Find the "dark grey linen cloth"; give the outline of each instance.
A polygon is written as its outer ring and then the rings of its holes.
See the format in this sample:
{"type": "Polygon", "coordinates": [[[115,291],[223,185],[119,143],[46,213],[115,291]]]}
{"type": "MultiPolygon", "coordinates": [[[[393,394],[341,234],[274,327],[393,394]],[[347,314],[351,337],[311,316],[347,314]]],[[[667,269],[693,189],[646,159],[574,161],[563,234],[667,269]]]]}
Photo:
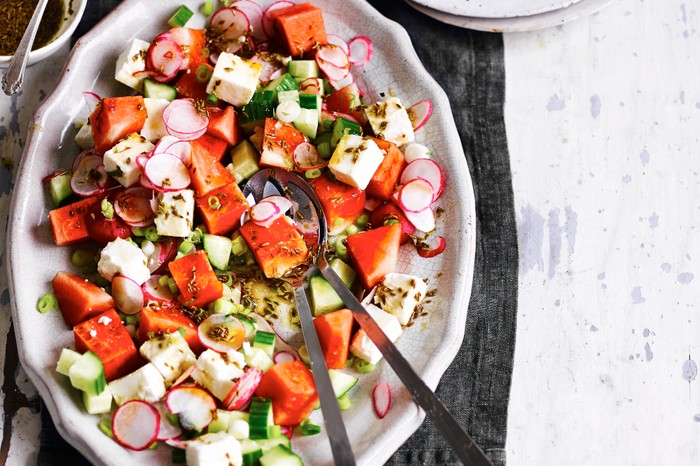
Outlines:
{"type": "MultiPolygon", "coordinates": [[[[518,278],[518,249],[510,166],[503,112],[505,85],[502,35],[464,30],[437,22],[419,13],[400,0],[371,0],[371,4],[382,13],[405,27],[419,56],[427,69],[448,94],[471,174],[475,192],[477,221],[477,243],[474,279],[463,344],[458,355],[441,380],[436,392],[443,402],[497,466],[504,466],[507,416],[515,340],[518,278]]],[[[387,465],[449,465],[460,463],[438,431],[428,421],[388,460],[387,465]]],[[[42,466],[89,465],[87,461],[58,435],[49,417],[43,408],[41,442],[38,464],[42,466]]],[[[119,2],[115,0],[91,0],[75,37],[86,32],[119,2]]]]}

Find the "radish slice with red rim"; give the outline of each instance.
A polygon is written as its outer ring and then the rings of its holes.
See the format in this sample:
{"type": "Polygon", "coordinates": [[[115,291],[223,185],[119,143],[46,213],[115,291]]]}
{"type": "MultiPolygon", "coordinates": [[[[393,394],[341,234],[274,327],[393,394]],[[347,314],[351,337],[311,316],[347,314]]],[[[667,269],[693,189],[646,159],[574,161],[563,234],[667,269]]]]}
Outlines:
{"type": "Polygon", "coordinates": [[[285,214],[294,206],[293,202],[289,199],[283,196],[279,195],[272,195],[262,199],[267,202],[271,202],[275,204],[279,209],[281,214],[285,214]]]}
{"type": "Polygon", "coordinates": [[[209,122],[209,117],[205,112],[196,107],[192,99],[176,99],[166,106],[163,112],[163,121],[169,134],[183,140],[193,140],[198,138],[206,132],[209,122]]]}
{"type": "Polygon", "coordinates": [[[188,187],[191,181],[191,177],[187,168],[179,157],[168,153],[160,153],[149,158],[144,168],[144,173],[149,181],[157,190],[164,191],[176,191],[184,189],[188,187]]]}
{"type": "Polygon", "coordinates": [[[142,228],[152,224],[155,213],[151,204],[152,195],[153,191],[142,187],[129,187],[115,196],[114,205],[115,213],[127,224],[132,227],[142,228]]]}
{"type": "Polygon", "coordinates": [[[135,162],[139,169],[143,171],[145,165],[151,154],[148,155],[144,153],[143,153],[136,155],[135,162]]]}
{"type": "Polygon", "coordinates": [[[164,441],[179,438],[183,433],[183,432],[179,425],[173,424],[168,417],[169,411],[164,401],[159,401],[153,404],[153,406],[157,411],[160,417],[160,420],[158,432],[156,439],[158,441],[164,441]]]}
{"type": "Polygon", "coordinates": [[[166,152],[178,156],[183,162],[188,163],[190,159],[191,149],[191,143],[189,142],[170,135],[166,135],[157,142],[153,150],[153,154],[162,153],[166,152]]]}
{"type": "Polygon", "coordinates": [[[274,79],[275,75],[281,75],[282,71],[282,67],[274,60],[270,60],[266,54],[256,54],[250,59],[253,61],[261,65],[261,71],[259,76],[259,80],[261,83],[265,83],[273,79],[274,79]]]}
{"type": "Polygon", "coordinates": [[[57,170],[42,178],[42,182],[47,182],[56,177],[71,173],[68,170],[64,169],[59,169],[61,170],[57,170]]]}
{"type": "Polygon", "coordinates": [[[300,88],[299,92],[302,94],[319,94],[321,89],[322,85],[319,78],[311,77],[303,80],[298,83],[300,88]]]}
{"type": "Polygon", "coordinates": [[[151,44],[146,55],[146,62],[147,68],[155,72],[152,77],[159,82],[166,82],[174,78],[182,68],[184,62],[182,48],[173,40],[165,37],[161,37],[155,39],[151,44]]]}
{"type": "Polygon", "coordinates": [[[344,51],[346,55],[350,55],[350,48],[348,42],[347,42],[339,36],[335,34],[329,33],[327,36],[327,43],[335,45],[339,47],[344,51]]]}
{"type": "Polygon", "coordinates": [[[115,412],[112,419],[112,431],[115,439],[120,445],[133,450],[143,450],[149,447],[156,439],[158,435],[160,423],[160,416],[157,410],[150,404],[141,400],[131,400],[121,405],[115,412]]]}
{"type": "Polygon", "coordinates": [[[235,317],[230,315],[218,314],[213,314],[200,323],[198,327],[198,336],[203,345],[210,349],[221,353],[225,353],[231,350],[238,350],[246,340],[246,329],[242,322],[235,317]]]}
{"type": "Polygon", "coordinates": [[[170,412],[179,416],[180,423],[183,428],[187,430],[195,430],[200,431],[207,427],[213,420],[217,408],[214,398],[206,391],[197,387],[180,385],[170,389],[165,399],[167,407],[170,412]]]}
{"type": "Polygon", "coordinates": [[[429,208],[433,201],[434,194],[434,189],[431,183],[422,178],[415,178],[402,186],[398,192],[397,199],[401,208],[404,212],[408,212],[417,213],[429,208]]]}
{"type": "Polygon", "coordinates": [[[262,27],[265,34],[269,37],[274,37],[274,19],[270,15],[271,12],[278,9],[293,6],[296,4],[292,1],[284,0],[280,0],[269,5],[264,11],[262,18],[262,27]]]}
{"type": "Polygon", "coordinates": [[[83,159],[88,156],[98,155],[94,147],[92,147],[82,151],[77,155],[73,161],[71,169],[72,172],[76,172],[83,159]]]}
{"type": "Polygon", "coordinates": [[[168,284],[162,285],[159,282],[161,275],[153,275],[142,285],[142,289],[145,301],[155,301],[161,303],[167,303],[174,302],[175,296],[170,290],[168,284]]]}
{"type": "Polygon", "coordinates": [[[251,35],[257,39],[262,40],[267,37],[262,27],[262,19],[264,11],[262,7],[257,3],[251,0],[238,0],[230,6],[233,8],[242,11],[246,16],[249,21],[249,28],[251,35]]]}
{"type": "Polygon", "coordinates": [[[281,433],[287,437],[291,440],[293,437],[294,429],[290,426],[281,426],[280,429],[281,433]]]}
{"type": "Polygon", "coordinates": [[[348,68],[350,63],[347,53],[342,49],[344,48],[333,44],[321,44],[316,50],[315,58],[319,66],[326,64],[329,64],[339,68],[348,68]]]}
{"type": "Polygon", "coordinates": [[[424,100],[415,104],[407,109],[408,115],[413,127],[414,131],[419,129],[427,122],[431,115],[433,110],[433,106],[431,100],[424,100]]]}
{"type": "Polygon", "coordinates": [[[286,351],[280,351],[276,353],[275,353],[273,357],[273,360],[275,364],[279,364],[287,362],[292,362],[297,360],[296,356],[290,352],[286,351]]]}
{"type": "Polygon", "coordinates": [[[227,410],[240,410],[249,402],[252,397],[255,390],[258,386],[262,378],[262,371],[255,368],[249,368],[239,379],[226,397],[223,402],[227,410]]]}
{"type": "Polygon", "coordinates": [[[112,279],[111,286],[112,296],[118,309],[125,314],[130,315],[137,314],[143,308],[144,302],[144,294],[140,285],[132,279],[123,275],[118,275],[112,279]]]}
{"type": "Polygon", "coordinates": [[[429,258],[434,257],[440,254],[445,250],[446,245],[446,241],[445,237],[432,235],[425,240],[419,241],[416,245],[418,255],[424,258],[429,258]]]}
{"type": "Polygon", "coordinates": [[[444,189],[444,175],[440,167],[434,160],[425,158],[416,159],[408,164],[402,173],[400,180],[400,184],[405,184],[414,179],[421,178],[431,184],[435,192],[433,198],[433,202],[439,198],[444,189]]]}
{"type": "Polygon", "coordinates": [[[93,92],[89,91],[84,91],[82,94],[88,110],[88,113],[91,114],[95,109],[102,99],[99,95],[93,92]]]}
{"type": "Polygon", "coordinates": [[[294,161],[298,168],[305,171],[308,170],[319,169],[328,165],[328,161],[322,158],[314,145],[308,142],[301,142],[295,149],[293,155],[294,161]]]}
{"type": "Polygon", "coordinates": [[[183,27],[175,27],[157,36],[156,39],[160,37],[165,37],[173,41],[179,45],[183,52],[183,62],[181,68],[181,70],[187,69],[190,61],[189,51],[192,47],[197,39],[191,29],[183,27]]]}
{"type": "Polygon", "coordinates": [[[195,367],[195,365],[191,365],[174,381],[171,387],[180,386],[178,385],[184,384],[185,381],[187,381],[194,371],[195,367]]]}
{"type": "Polygon", "coordinates": [[[363,66],[371,60],[373,53],[373,45],[371,40],[365,36],[358,36],[350,40],[348,44],[349,49],[348,56],[350,63],[359,66],[363,66]]]}
{"type": "Polygon", "coordinates": [[[334,89],[339,89],[352,82],[352,78],[348,78],[349,73],[350,75],[349,65],[346,67],[339,67],[327,62],[320,62],[317,57],[317,62],[321,70],[329,80],[331,84],[336,83],[334,86],[334,89]],[[342,85],[341,83],[346,83],[342,85]]]}
{"type": "MultiPolygon", "coordinates": [[[[158,189],[155,185],[149,181],[147,177],[142,173],[139,177],[139,185],[145,189],[154,190],[154,191],[158,189]]],[[[143,167],[140,168],[143,170],[143,167]]],[[[145,166],[145,162],[144,160],[144,164],[145,166]]],[[[137,163],[138,165],[138,160],[137,163]]]]}
{"type": "Polygon", "coordinates": [[[407,219],[416,229],[426,233],[432,231],[436,228],[435,213],[429,208],[417,213],[402,210],[407,219]]]}
{"type": "Polygon", "coordinates": [[[391,391],[387,382],[379,382],[374,388],[372,392],[373,408],[376,415],[381,419],[385,417],[391,406],[391,391]]]}
{"type": "Polygon", "coordinates": [[[329,82],[333,89],[338,90],[342,89],[350,84],[354,83],[354,77],[352,73],[348,72],[345,76],[341,78],[336,80],[330,79],[329,82]]]}
{"type": "Polygon", "coordinates": [[[278,218],[283,214],[280,208],[273,202],[262,200],[250,209],[250,216],[252,221],[257,224],[264,227],[268,227],[278,218]]]}
{"type": "Polygon", "coordinates": [[[152,275],[158,273],[165,268],[170,261],[176,256],[178,248],[178,242],[171,237],[167,237],[162,241],[154,243],[154,252],[148,257],[147,266],[152,275]]]}
{"type": "Polygon", "coordinates": [[[212,15],[209,25],[210,30],[214,33],[221,36],[224,40],[235,40],[246,34],[249,30],[251,25],[247,15],[243,9],[228,7],[220,9],[212,15]]]}
{"type": "Polygon", "coordinates": [[[106,185],[108,180],[108,176],[104,167],[102,156],[95,154],[90,154],[82,157],[77,167],[72,174],[70,182],[71,188],[74,193],[81,196],[90,196],[98,193],[102,191],[106,185]]]}
{"type": "Polygon", "coordinates": [[[186,449],[188,444],[188,441],[180,438],[175,438],[171,439],[166,439],[164,442],[168,445],[174,448],[181,449],[186,449]]]}

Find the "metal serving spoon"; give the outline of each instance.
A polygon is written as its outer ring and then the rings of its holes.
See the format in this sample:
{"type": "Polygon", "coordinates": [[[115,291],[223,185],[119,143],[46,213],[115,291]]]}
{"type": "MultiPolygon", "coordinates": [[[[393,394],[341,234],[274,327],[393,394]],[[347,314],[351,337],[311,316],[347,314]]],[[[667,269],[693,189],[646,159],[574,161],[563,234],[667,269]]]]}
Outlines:
{"type": "Polygon", "coordinates": [[[2,88],[6,95],[13,95],[20,89],[23,83],[24,75],[28,60],[44,11],[49,0],[39,0],[27,28],[24,33],[20,42],[10,62],[2,80],[2,88]]]}
{"type": "Polygon", "coordinates": [[[380,351],[411,394],[414,400],[425,412],[427,416],[442,434],[462,463],[466,465],[487,466],[493,465],[479,447],[461,427],[435,394],[418,375],[358,300],[342,281],[335,271],[331,268],[325,256],[327,235],[327,225],[324,213],[316,194],[306,180],[297,174],[278,169],[266,169],[267,174],[261,175],[261,179],[265,177],[280,180],[282,186],[288,188],[280,191],[297,204],[305,222],[305,229],[316,229],[319,246],[316,256],[316,266],[338,294],[347,308],[352,311],[355,319],[380,351]],[[293,186],[293,190],[288,189],[293,186]]]}
{"type": "MultiPolygon", "coordinates": [[[[301,324],[304,338],[308,351],[312,372],[319,397],[325,425],[335,464],[341,466],[354,466],[356,463],[337,401],[330,379],[327,365],[318,339],[305,289],[308,276],[315,274],[316,268],[311,261],[300,269],[295,269],[292,276],[282,278],[294,288],[295,301],[301,324]]],[[[305,187],[311,189],[300,176],[282,170],[265,169],[255,174],[247,183],[242,193],[247,196],[252,194],[256,201],[273,194],[287,196],[294,204],[292,213],[296,222],[303,230],[306,225],[310,235],[305,235],[305,241],[315,243],[308,245],[312,255],[325,253],[326,231],[325,217],[320,217],[305,193],[305,187]]]]}

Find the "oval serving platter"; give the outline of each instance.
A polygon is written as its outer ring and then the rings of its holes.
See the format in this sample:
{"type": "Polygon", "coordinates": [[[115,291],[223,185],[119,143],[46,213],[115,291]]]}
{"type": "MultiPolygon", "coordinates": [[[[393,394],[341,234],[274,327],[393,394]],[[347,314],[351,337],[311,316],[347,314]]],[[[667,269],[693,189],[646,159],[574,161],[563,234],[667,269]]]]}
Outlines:
{"type": "MultiPolygon", "coordinates": [[[[43,315],[36,311],[37,300],[51,288],[50,281],[59,270],[73,270],[69,259],[72,247],[55,247],[48,219],[50,204],[41,179],[56,168],[69,165],[80,149],[74,142],[76,118],[87,116],[82,93],[89,90],[103,96],[128,95],[130,90],[113,79],[115,61],[129,39],[136,37],[149,41],[168,27],[166,22],[175,8],[170,0],[127,0],[76,43],[58,85],[35,114],[16,179],[9,223],[8,259],[12,312],[21,363],[42,397],[60,434],[94,464],[116,466],[127,464],[171,464],[171,447],[164,445],[139,453],[124,449],[98,430],[99,417],[84,412],[78,391],[54,370],[61,348],[74,347],[72,334],[58,311],[43,315]]],[[[383,17],[363,0],[311,2],[322,8],[327,31],[348,39],[362,34],[372,38],[375,52],[370,64],[351,70],[370,101],[394,94],[408,105],[429,98],[435,106],[431,119],[416,134],[416,140],[431,148],[446,175],[446,188],[439,202],[445,212],[439,220],[439,233],[447,239],[447,251],[432,259],[421,259],[411,247],[402,249],[397,270],[429,278],[429,288],[440,290],[425,307],[428,315],[420,318],[397,339],[398,347],[421,376],[433,389],[454,357],[462,341],[472,283],[475,248],[474,194],[468,169],[447,96],[422,66],[403,27],[383,17]]],[[[363,376],[351,395],[352,409],[342,412],[359,465],[381,465],[419,426],[424,416],[388,365],[382,361],[377,370],[363,376]],[[379,380],[388,382],[393,393],[392,408],[381,421],[372,412],[371,390],[379,380]]],[[[311,437],[294,437],[293,447],[308,465],[333,464],[330,449],[324,433],[311,437]]],[[[196,12],[201,2],[187,0],[182,2],[196,12]]],[[[317,423],[322,423],[319,411],[313,415],[317,423]]]]}

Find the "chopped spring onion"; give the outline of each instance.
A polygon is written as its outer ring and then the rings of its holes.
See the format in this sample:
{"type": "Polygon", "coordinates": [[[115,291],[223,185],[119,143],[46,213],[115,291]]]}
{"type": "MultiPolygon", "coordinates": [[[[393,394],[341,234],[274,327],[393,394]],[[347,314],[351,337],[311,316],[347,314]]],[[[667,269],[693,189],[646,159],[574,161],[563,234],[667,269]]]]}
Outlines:
{"type": "Polygon", "coordinates": [[[114,218],[114,208],[111,202],[106,198],[102,199],[100,207],[101,207],[101,212],[104,217],[108,219],[110,219],[114,218]]]}
{"type": "Polygon", "coordinates": [[[360,359],[358,359],[356,363],[356,367],[359,373],[367,373],[371,372],[375,370],[376,366],[375,364],[372,364],[360,359]]]}
{"type": "Polygon", "coordinates": [[[57,308],[58,304],[56,297],[50,292],[43,295],[38,301],[37,305],[37,309],[40,313],[44,314],[49,312],[54,309],[57,308]]]}
{"type": "Polygon", "coordinates": [[[351,407],[351,403],[350,399],[347,394],[343,395],[337,399],[339,407],[342,410],[346,410],[350,408],[351,407]]]}
{"type": "Polygon", "coordinates": [[[365,227],[369,221],[369,215],[365,213],[362,214],[356,218],[355,223],[356,226],[361,229],[365,227]]]}
{"type": "Polygon", "coordinates": [[[95,266],[95,256],[92,252],[82,249],[76,249],[71,255],[70,261],[72,265],[81,269],[95,266]]]}
{"type": "Polygon", "coordinates": [[[219,210],[222,206],[222,205],[217,195],[213,195],[208,198],[208,204],[211,209],[215,210],[219,210]]]}
{"type": "Polygon", "coordinates": [[[185,255],[195,252],[196,249],[194,243],[190,242],[191,241],[184,240],[180,245],[178,251],[185,255]]]}
{"type": "Polygon", "coordinates": [[[136,325],[140,323],[140,316],[139,314],[136,314],[132,315],[124,315],[123,320],[126,325],[136,325]]]}
{"type": "Polygon", "coordinates": [[[383,222],[384,226],[387,226],[395,224],[400,223],[398,219],[394,218],[388,218],[383,222]]]}
{"type": "Polygon", "coordinates": [[[195,244],[197,244],[201,243],[203,234],[204,233],[200,227],[196,227],[198,228],[195,228],[187,239],[189,241],[195,244]]]}
{"type": "Polygon", "coordinates": [[[167,286],[168,284],[169,289],[173,294],[178,293],[179,293],[179,290],[175,281],[175,280],[170,277],[168,277],[167,286]]]}
{"type": "Polygon", "coordinates": [[[195,71],[197,80],[202,83],[208,82],[211,77],[212,72],[210,67],[204,64],[202,64],[195,71]]]}
{"type": "Polygon", "coordinates": [[[308,418],[300,423],[301,431],[302,435],[306,436],[315,435],[321,432],[321,427],[315,424],[308,418]]]}
{"type": "Polygon", "coordinates": [[[319,177],[321,174],[322,173],[320,169],[313,169],[311,170],[307,170],[305,173],[306,178],[310,179],[314,179],[319,177]]]}
{"type": "Polygon", "coordinates": [[[349,235],[347,236],[353,235],[359,232],[360,231],[358,227],[356,225],[352,224],[345,229],[345,234],[349,235]]]}
{"type": "Polygon", "coordinates": [[[168,279],[170,278],[166,275],[163,275],[159,277],[158,282],[159,286],[166,286],[168,283],[168,279]]]}
{"type": "Polygon", "coordinates": [[[345,242],[348,236],[342,235],[338,235],[335,240],[333,244],[337,254],[341,259],[347,258],[347,248],[345,242]]]}
{"type": "Polygon", "coordinates": [[[111,419],[104,419],[99,422],[98,426],[99,430],[103,432],[106,435],[111,438],[114,438],[111,426],[111,419]]]}
{"type": "Polygon", "coordinates": [[[179,27],[184,27],[189,20],[194,14],[187,6],[181,5],[171,17],[167,22],[172,28],[179,27]]]}
{"type": "Polygon", "coordinates": [[[157,228],[155,226],[151,225],[144,230],[144,235],[146,239],[153,242],[158,241],[159,238],[160,240],[160,236],[157,232],[157,228]]]}
{"type": "Polygon", "coordinates": [[[132,227],[132,232],[134,236],[139,237],[143,237],[145,229],[143,228],[136,227],[132,227]]]}
{"type": "Polygon", "coordinates": [[[201,13],[206,16],[210,16],[213,12],[214,7],[214,3],[210,1],[207,1],[202,4],[200,8],[201,13]]]}
{"type": "Polygon", "coordinates": [[[206,102],[207,105],[216,105],[218,102],[218,97],[214,94],[212,93],[207,95],[206,102]]]}

